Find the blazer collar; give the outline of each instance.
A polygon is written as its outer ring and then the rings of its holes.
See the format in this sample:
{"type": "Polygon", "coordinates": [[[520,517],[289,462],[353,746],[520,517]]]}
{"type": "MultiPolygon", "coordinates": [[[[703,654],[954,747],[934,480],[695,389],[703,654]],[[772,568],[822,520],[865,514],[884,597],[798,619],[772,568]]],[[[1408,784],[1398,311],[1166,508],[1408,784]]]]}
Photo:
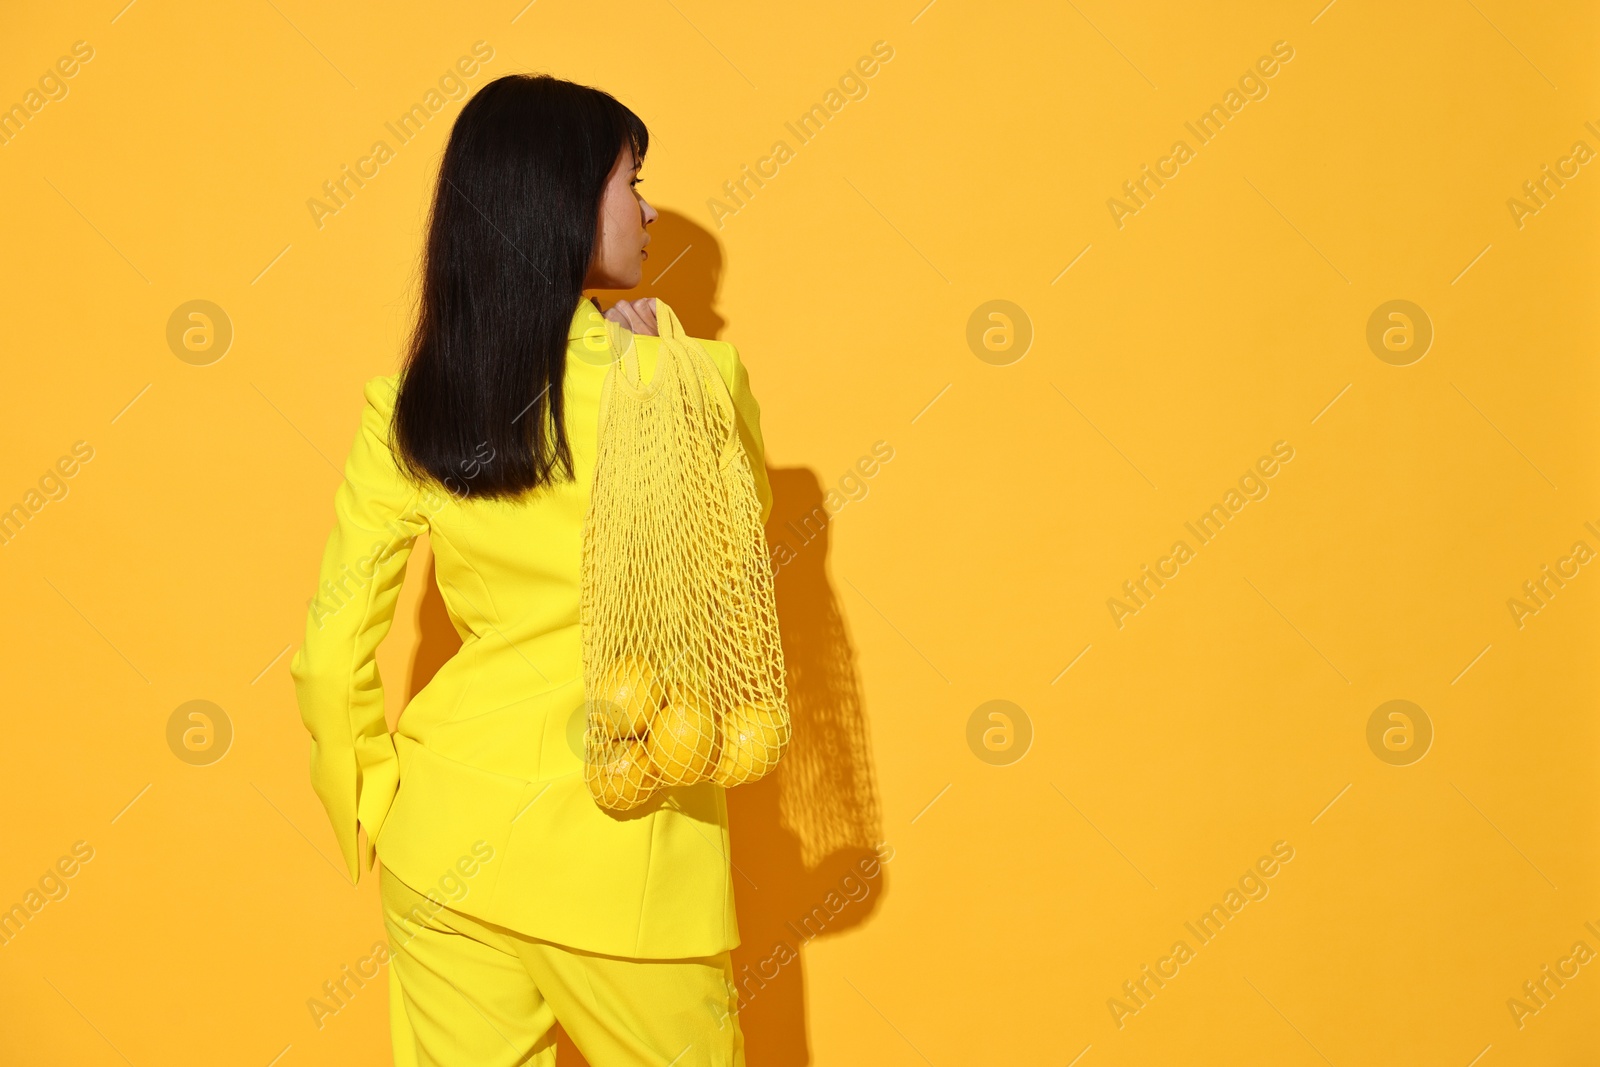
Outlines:
{"type": "Polygon", "coordinates": [[[604,329],[604,319],[592,296],[583,295],[579,302],[570,323],[568,340],[584,339],[591,329],[604,329]]]}
{"type": "Polygon", "coordinates": [[[608,368],[617,357],[617,353],[630,343],[632,335],[617,323],[606,320],[591,297],[583,296],[576,307],[569,326],[567,351],[569,356],[585,364],[600,368],[608,368]]]}

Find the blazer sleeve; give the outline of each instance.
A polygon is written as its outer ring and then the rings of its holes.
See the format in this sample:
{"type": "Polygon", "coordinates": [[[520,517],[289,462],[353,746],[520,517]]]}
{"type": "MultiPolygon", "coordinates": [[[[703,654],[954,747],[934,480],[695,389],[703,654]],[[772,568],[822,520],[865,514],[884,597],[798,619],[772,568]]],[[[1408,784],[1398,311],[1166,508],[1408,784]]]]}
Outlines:
{"type": "Polygon", "coordinates": [[[383,691],[376,659],[376,648],[390,629],[405,567],[416,536],[427,527],[420,509],[422,488],[403,474],[388,444],[395,394],[394,377],[367,381],[359,429],[345,465],[344,480],[334,495],[335,524],[323,552],[317,589],[308,607],[304,642],[290,663],[303,723],[311,735],[310,773],[312,785],[327,810],[353,883],[359,883],[358,827],[366,828],[365,867],[372,869],[374,842],[399,785],[398,759],[385,717],[383,691]]]}
{"type": "Polygon", "coordinates": [[[726,344],[731,357],[732,372],[729,388],[736,412],[739,432],[747,454],[750,459],[757,494],[761,504],[761,521],[765,525],[772,510],[773,499],[765,464],[764,444],[760,424],[760,407],[751,390],[748,375],[736,348],[731,344],[726,344]]]}

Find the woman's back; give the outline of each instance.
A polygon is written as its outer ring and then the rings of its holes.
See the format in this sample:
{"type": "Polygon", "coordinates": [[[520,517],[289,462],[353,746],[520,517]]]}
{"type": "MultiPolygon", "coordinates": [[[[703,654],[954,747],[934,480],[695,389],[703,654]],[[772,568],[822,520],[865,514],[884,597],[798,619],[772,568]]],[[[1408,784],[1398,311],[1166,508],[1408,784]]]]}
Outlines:
{"type": "MultiPolygon", "coordinates": [[[[440,594],[463,642],[462,648],[410,702],[398,730],[454,758],[494,771],[539,779],[581,771],[581,741],[543,749],[540,720],[555,715],[564,731],[579,720],[572,738],[581,738],[582,687],[578,606],[582,532],[594,472],[599,394],[609,364],[598,362],[584,341],[584,330],[598,327],[599,315],[587,301],[574,320],[565,385],[565,418],[574,461],[574,479],[534,491],[526,501],[451,501],[427,518],[440,594]],[[499,717],[500,722],[481,722],[483,716],[499,717]]],[[[759,451],[759,413],[732,345],[703,340],[734,398],[739,399],[759,451]]],[[[652,373],[658,346],[655,337],[636,336],[642,375],[652,373]]],[[[771,506],[763,467],[756,477],[765,512],[771,506]]]]}
{"type": "MultiPolygon", "coordinates": [[[[387,866],[420,889],[435,882],[482,837],[497,853],[455,907],[524,932],[589,950],[647,957],[706,955],[737,944],[727,870],[726,815],[722,789],[709,783],[671,789],[622,818],[596,807],[582,783],[583,692],[579,603],[583,528],[594,470],[600,393],[611,360],[601,314],[584,299],[570,328],[562,405],[575,478],[540,487],[519,500],[475,499],[462,491],[482,469],[468,464],[457,484],[431,488],[407,477],[389,444],[397,382],[394,375],[368,381],[361,428],[336,499],[337,526],[323,561],[324,586],[293,669],[313,747],[313,783],[332,813],[350,812],[341,843],[354,872],[356,820],[365,828],[387,866]],[[392,738],[387,731],[374,652],[390,623],[412,538],[428,533],[439,591],[463,645],[406,707],[392,738]],[[476,827],[472,841],[460,837],[461,827],[476,827]]],[[[703,341],[734,401],[765,518],[771,507],[756,403],[735,349],[724,342],[703,341]]],[[[653,374],[658,339],[636,335],[642,376],[653,374]]]]}

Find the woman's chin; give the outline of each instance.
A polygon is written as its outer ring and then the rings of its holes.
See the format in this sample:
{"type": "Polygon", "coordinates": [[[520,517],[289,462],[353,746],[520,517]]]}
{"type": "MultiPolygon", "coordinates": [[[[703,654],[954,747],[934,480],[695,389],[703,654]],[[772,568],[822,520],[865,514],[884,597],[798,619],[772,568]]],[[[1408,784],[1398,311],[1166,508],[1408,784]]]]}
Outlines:
{"type": "Polygon", "coordinates": [[[642,268],[623,275],[612,275],[585,285],[585,288],[604,291],[626,291],[634,289],[640,285],[642,278],[642,268]]]}

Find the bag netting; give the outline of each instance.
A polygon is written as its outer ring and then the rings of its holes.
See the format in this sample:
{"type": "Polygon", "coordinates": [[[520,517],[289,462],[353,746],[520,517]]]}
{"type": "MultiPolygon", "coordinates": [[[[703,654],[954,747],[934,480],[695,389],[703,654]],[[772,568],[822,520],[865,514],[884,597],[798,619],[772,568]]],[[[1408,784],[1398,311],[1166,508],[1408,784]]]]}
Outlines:
{"type": "Polygon", "coordinates": [[[714,362],[663,302],[656,301],[660,356],[651,381],[642,383],[633,335],[607,320],[613,358],[601,390],[597,462],[583,536],[580,618],[587,719],[584,740],[585,782],[599,806],[618,811],[639,806],[661,788],[710,780],[728,787],[758,780],[775,767],[790,738],[790,719],[772,576],[751,465],[740,438],[731,397],[714,362]]]}

